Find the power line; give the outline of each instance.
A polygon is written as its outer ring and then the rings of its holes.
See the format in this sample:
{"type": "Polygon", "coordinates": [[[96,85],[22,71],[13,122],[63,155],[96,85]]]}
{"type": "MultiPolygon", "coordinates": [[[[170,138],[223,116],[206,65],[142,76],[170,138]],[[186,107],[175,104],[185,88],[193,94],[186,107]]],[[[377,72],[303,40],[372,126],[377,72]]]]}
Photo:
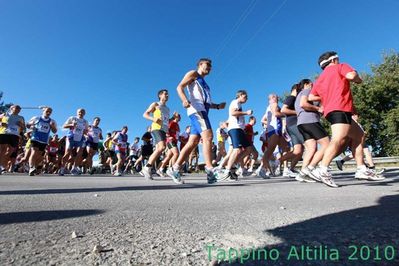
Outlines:
{"type": "Polygon", "coordinates": [[[242,52],[253,40],[263,29],[273,18],[282,8],[288,0],[284,0],[284,2],[273,12],[271,16],[267,18],[264,22],[252,36],[252,37],[247,40],[247,41],[238,52],[234,55],[223,69],[222,71],[217,74],[216,73],[215,82],[216,82],[225,71],[229,68],[232,63],[242,52]]]}
{"type": "Polygon", "coordinates": [[[215,59],[216,58],[218,58],[239,28],[243,23],[255,7],[256,3],[259,0],[252,0],[252,1],[244,11],[241,15],[237,22],[235,24],[231,29],[229,33],[226,35],[221,44],[216,51],[215,59]]]}

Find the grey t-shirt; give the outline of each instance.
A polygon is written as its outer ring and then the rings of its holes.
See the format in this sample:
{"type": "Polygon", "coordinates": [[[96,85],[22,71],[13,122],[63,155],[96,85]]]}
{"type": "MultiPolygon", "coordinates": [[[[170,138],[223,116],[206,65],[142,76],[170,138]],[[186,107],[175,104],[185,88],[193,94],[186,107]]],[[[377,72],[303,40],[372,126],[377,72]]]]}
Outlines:
{"type": "Polygon", "coordinates": [[[302,97],[304,96],[308,96],[310,93],[310,89],[303,89],[297,96],[295,103],[295,110],[297,114],[297,125],[303,124],[316,123],[320,121],[320,114],[317,112],[307,111],[300,107],[300,102],[302,97]]]}

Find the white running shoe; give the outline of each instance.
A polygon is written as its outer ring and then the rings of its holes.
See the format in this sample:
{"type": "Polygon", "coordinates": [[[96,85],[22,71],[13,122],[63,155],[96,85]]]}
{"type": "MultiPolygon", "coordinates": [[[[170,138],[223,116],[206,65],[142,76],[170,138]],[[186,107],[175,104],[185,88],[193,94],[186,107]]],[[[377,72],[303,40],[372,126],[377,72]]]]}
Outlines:
{"type": "Polygon", "coordinates": [[[173,182],[175,182],[177,184],[184,184],[184,182],[181,178],[181,176],[179,170],[174,171],[172,167],[170,167],[169,169],[168,167],[166,174],[170,177],[172,178],[173,182]]]}
{"type": "Polygon", "coordinates": [[[365,169],[367,170],[357,170],[355,174],[355,178],[361,180],[378,181],[384,180],[386,178],[382,176],[376,174],[374,170],[370,169],[365,169]]]}
{"type": "Polygon", "coordinates": [[[283,172],[283,177],[287,177],[294,178],[298,175],[288,168],[285,168],[283,172]]]}
{"type": "Polygon", "coordinates": [[[327,172],[323,172],[318,169],[315,171],[318,175],[319,178],[320,176],[321,182],[322,182],[328,186],[330,187],[337,188],[338,186],[334,181],[332,178],[332,177],[331,173],[327,172]]]}
{"type": "Polygon", "coordinates": [[[316,181],[309,177],[304,172],[300,170],[298,174],[296,174],[295,180],[302,182],[311,183],[315,183],[316,181]]]}
{"type": "Polygon", "coordinates": [[[322,182],[319,176],[318,172],[315,168],[311,170],[307,167],[301,170],[301,171],[309,177],[314,180],[318,182],[322,182]]]}
{"type": "Polygon", "coordinates": [[[152,175],[152,170],[148,167],[145,166],[145,168],[144,166],[141,172],[145,178],[145,179],[149,180],[153,180],[152,175]]]}
{"type": "Polygon", "coordinates": [[[160,176],[161,177],[166,177],[165,172],[164,174],[163,170],[159,169],[156,171],[156,174],[160,176]]]}

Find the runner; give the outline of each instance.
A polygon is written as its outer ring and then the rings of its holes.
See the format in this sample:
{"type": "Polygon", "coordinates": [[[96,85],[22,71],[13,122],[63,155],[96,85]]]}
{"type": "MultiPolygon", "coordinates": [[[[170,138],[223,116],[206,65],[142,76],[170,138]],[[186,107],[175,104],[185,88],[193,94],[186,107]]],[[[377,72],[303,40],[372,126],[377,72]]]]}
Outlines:
{"type": "Polygon", "coordinates": [[[231,180],[237,180],[238,178],[232,171],[233,166],[237,161],[243,168],[243,161],[242,159],[252,151],[251,144],[248,140],[244,131],[245,125],[245,115],[252,115],[253,111],[252,110],[242,111],[242,104],[246,103],[248,98],[246,90],[239,90],[236,94],[236,99],[232,101],[229,107],[228,133],[232,141],[233,148],[233,152],[231,154],[226,167],[224,171],[219,174],[220,180],[230,179],[231,180]]]}
{"type": "Polygon", "coordinates": [[[91,175],[94,173],[94,169],[92,168],[93,162],[93,157],[98,150],[99,148],[99,141],[103,139],[102,132],[101,128],[98,126],[100,122],[100,118],[99,117],[95,117],[92,124],[88,128],[86,143],[87,156],[85,165],[88,169],[88,171],[91,175]]]}
{"type": "MultiPolygon", "coordinates": [[[[147,180],[153,180],[152,175],[152,168],[155,163],[164,151],[166,147],[166,141],[169,124],[170,111],[166,104],[168,100],[169,96],[167,89],[163,89],[158,92],[158,102],[153,102],[147,109],[142,116],[152,122],[151,129],[152,134],[155,144],[155,149],[149,158],[147,163],[145,167],[143,167],[142,172],[144,176],[147,180]],[[153,114],[152,116],[149,114],[153,114]]],[[[180,179],[173,178],[173,181],[178,184],[182,183],[180,179]]]]}
{"type": "Polygon", "coordinates": [[[104,142],[103,143],[104,151],[106,159],[105,160],[105,164],[109,166],[111,175],[112,174],[114,174],[113,164],[116,163],[115,147],[112,140],[113,140],[113,138],[116,134],[115,130],[114,132],[106,134],[106,138],[104,142]]]}
{"type": "Polygon", "coordinates": [[[114,176],[121,176],[123,171],[123,165],[125,161],[127,153],[127,145],[128,137],[127,133],[128,131],[128,127],[124,126],[121,131],[116,133],[112,140],[113,143],[115,147],[115,153],[117,157],[116,170],[114,173],[114,176]]]}
{"type": "Polygon", "coordinates": [[[58,170],[61,160],[61,156],[58,156],[59,146],[59,141],[58,136],[59,135],[55,134],[50,138],[49,144],[47,146],[47,159],[48,164],[46,169],[48,173],[55,173],[56,170],[58,170]]]}
{"type": "Polygon", "coordinates": [[[294,169],[299,160],[302,158],[303,150],[303,145],[304,141],[303,137],[299,131],[297,125],[297,114],[295,110],[295,101],[297,96],[299,84],[294,84],[291,89],[291,93],[285,100],[283,104],[281,112],[286,115],[286,126],[283,130],[283,136],[285,129],[290,137],[291,142],[293,146],[293,150],[283,155],[280,159],[280,161],[286,161],[291,160],[290,168],[284,169],[283,176],[290,177],[297,177],[294,169]]]}
{"type": "Polygon", "coordinates": [[[19,105],[12,105],[8,112],[0,115],[1,126],[0,127],[0,174],[8,169],[9,164],[11,156],[18,148],[21,133],[25,130],[25,122],[23,117],[19,115],[21,108],[19,105]]]}
{"type": "MultiPolygon", "coordinates": [[[[180,141],[179,151],[182,151],[183,147],[187,144],[189,139],[191,128],[190,126],[186,126],[185,131],[181,132],[179,136],[179,143],[180,141]]],[[[189,158],[187,157],[183,163],[182,171],[185,173],[188,173],[189,169],[189,158]]]]}
{"type": "Polygon", "coordinates": [[[37,174],[37,170],[39,165],[43,160],[48,142],[49,142],[50,132],[57,133],[57,127],[56,123],[53,119],[49,118],[52,113],[52,108],[48,107],[45,107],[41,116],[35,116],[28,122],[27,127],[32,129],[31,142],[31,154],[29,158],[29,176],[33,176],[37,174]]]}
{"type": "Polygon", "coordinates": [[[139,172],[140,174],[144,176],[142,172],[143,164],[144,162],[148,161],[149,157],[151,156],[153,152],[153,148],[151,131],[151,127],[152,126],[148,127],[146,132],[143,135],[141,139],[143,143],[141,147],[141,154],[139,158],[137,160],[134,165],[135,170],[139,172]]]}
{"type": "Polygon", "coordinates": [[[323,71],[315,83],[309,95],[309,100],[314,101],[320,101],[324,109],[323,115],[331,124],[332,138],[325,152],[319,168],[315,172],[321,178],[322,182],[331,187],[338,187],[335,183],[330,172],[328,171],[328,167],[333,159],[337,156],[344,147],[346,141],[350,140],[357,167],[355,178],[371,180],[380,180],[373,170],[367,168],[364,163],[363,156],[362,138],[364,137],[364,133],[361,129],[358,124],[353,121],[351,117],[355,110],[349,82],[362,83],[362,80],[356,71],[352,67],[345,63],[339,63],[339,58],[336,52],[326,52],[320,56],[318,62],[323,71]]]}
{"type": "Polygon", "coordinates": [[[72,166],[71,175],[79,175],[82,173],[78,167],[81,165],[84,142],[83,135],[87,133],[88,127],[88,122],[84,118],[85,113],[86,115],[85,109],[81,108],[77,110],[77,116],[70,116],[64,124],[62,128],[69,129],[66,141],[65,153],[62,159],[59,175],[63,176],[65,173],[65,168],[68,162],[71,161],[73,165],[72,166]],[[76,151],[76,155],[71,160],[74,148],[76,151]]]}
{"type": "Polygon", "coordinates": [[[269,104],[266,110],[265,114],[262,119],[262,123],[267,124],[266,128],[267,148],[264,154],[262,159],[263,163],[263,167],[259,173],[261,177],[266,179],[271,177],[267,172],[267,169],[271,169],[269,162],[272,158],[273,153],[277,145],[281,147],[283,151],[287,148],[286,142],[282,136],[282,124],[281,119],[284,115],[280,111],[278,104],[278,96],[275,94],[270,94],[268,98],[269,104]]]}
{"type": "Polygon", "coordinates": [[[221,159],[227,155],[225,147],[225,142],[228,137],[228,135],[225,131],[226,127],[227,129],[227,124],[225,121],[219,123],[219,128],[216,129],[217,143],[217,156],[215,162],[216,164],[220,162],[221,159]]]}
{"type": "Polygon", "coordinates": [[[322,113],[323,109],[322,107],[314,105],[313,103],[308,101],[308,96],[312,87],[312,81],[305,79],[299,83],[298,92],[295,102],[295,108],[297,115],[297,126],[299,131],[303,137],[306,151],[304,155],[301,169],[295,179],[301,182],[311,182],[311,178],[315,181],[321,182],[321,179],[313,173],[316,166],[321,160],[326,149],[329,143],[329,138],[327,133],[324,129],[320,122],[320,113],[322,113]]]}
{"type": "Polygon", "coordinates": [[[224,109],[225,105],[225,102],[218,104],[212,102],[210,93],[210,89],[204,79],[211,71],[211,60],[203,58],[198,61],[197,66],[197,70],[193,70],[186,73],[184,77],[177,87],[178,94],[182,102],[183,107],[187,109],[187,113],[191,121],[191,129],[189,141],[180,153],[179,157],[173,167],[173,171],[167,171],[168,175],[179,180],[181,179],[179,169],[193,149],[198,146],[201,137],[203,140],[203,154],[205,162],[205,170],[207,174],[208,183],[213,183],[217,180],[214,173],[212,163],[212,146],[213,134],[210,122],[208,117],[209,109],[224,109]],[[184,91],[187,86],[189,97],[188,99],[184,91]]]}
{"type": "MultiPolygon", "coordinates": [[[[244,132],[245,132],[247,139],[251,145],[250,148],[251,149],[250,153],[247,157],[247,164],[249,164],[249,167],[248,172],[252,174],[253,170],[254,165],[257,161],[259,154],[254,144],[254,137],[258,135],[258,131],[254,132],[253,127],[256,123],[256,118],[253,116],[249,116],[249,121],[245,126],[244,132]]],[[[244,163],[246,163],[245,158],[244,159],[244,163]]]]}
{"type": "Polygon", "coordinates": [[[178,157],[179,153],[179,151],[177,145],[178,141],[178,137],[180,133],[179,122],[181,118],[179,114],[176,111],[168,125],[169,129],[167,136],[167,146],[168,150],[166,156],[162,162],[158,170],[157,169],[157,174],[161,176],[161,177],[165,177],[166,171],[166,169],[170,161],[173,165],[176,161],[178,157]]]}
{"type": "MultiPolygon", "coordinates": [[[[375,168],[375,166],[371,152],[369,148],[369,145],[366,144],[366,140],[367,132],[365,132],[363,128],[358,121],[359,116],[357,115],[359,114],[355,114],[351,116],[354,122],[358,123],[358,124],[364,132],[364,136],[362,140],[363,151],[367,165],[366,163],[367,168],[374,170],[377,175],[381,175],[385,170],[384,168],[380,169],[377,171],[375,168]]],[[[352,153],[350,151],[350,154],[345,156],[340,160],[337,160],[336,162],[338,169],[342,171],[343,169],[343,164],[347,161],[353,159],[352,153]]]]}

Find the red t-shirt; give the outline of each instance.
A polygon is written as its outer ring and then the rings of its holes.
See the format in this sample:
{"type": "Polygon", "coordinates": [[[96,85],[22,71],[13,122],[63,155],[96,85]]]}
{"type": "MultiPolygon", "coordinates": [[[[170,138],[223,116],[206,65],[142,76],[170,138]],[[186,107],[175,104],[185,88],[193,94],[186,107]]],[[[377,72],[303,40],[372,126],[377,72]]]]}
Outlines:
{"type": "Polygon", "coordinates": [[[253,144],[254,136],[253,126],[250,124],[246,124],[244,130],[245,133],[248,141],[252,144],[253,144]]]}
{"type": "Polygon", "coordinates": [[[177,143],[178,136],[177,135],[177,134],[180,130],[178,123],[174,121],[171,121],[169,124],[169,128],[168,133],[170,138],[171,137],[173,142],[177,143]]]}
{"type": "Polygon", "coordinates": [[[333,111],[338,111],[349,112],[354,113],[353,99],[350,88],[350,83],[345,77],[347,73],[354,71],[354,69],[347,64],[343,63],[326,67],[317,80],[316,80],[310,93],[317,96],[321,96],[321,102],[324,108],[324,112],[323,115],[326,116],[333,111]]]}

